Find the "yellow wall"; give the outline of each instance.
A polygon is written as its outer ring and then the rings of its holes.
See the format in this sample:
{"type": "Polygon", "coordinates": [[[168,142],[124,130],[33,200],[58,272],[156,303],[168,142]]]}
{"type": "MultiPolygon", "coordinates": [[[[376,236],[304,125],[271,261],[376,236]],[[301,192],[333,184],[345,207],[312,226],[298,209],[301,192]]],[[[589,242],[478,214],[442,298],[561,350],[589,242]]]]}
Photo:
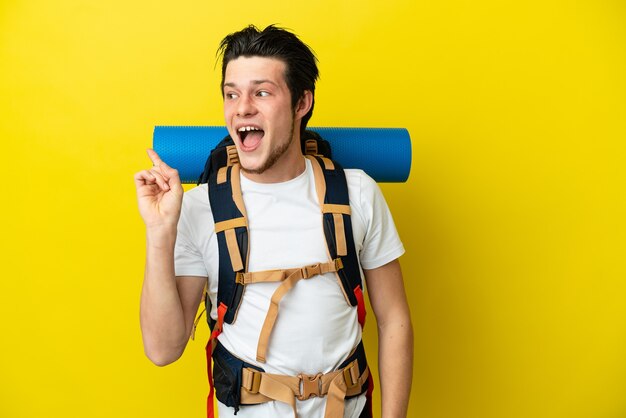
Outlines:
{"type": "MultiPolygon", "coordinates": [[[[204,327],[178,364],[159,370],[143,356],[138,323],[138,305],[144,254],[143,226],[136,209],[132,173],[148,165],[145,154],[154,124],[222,124],[219,73],[214,67],[214,52],[221,37],[248,24],[279,23],[296,31],[318,52],[322,72],[313,126],[405,126],[413,137],[413,170],[407,184],[382,185],[408,251],[402,259],[415,329],[415,374],[409,416],[431,418],[622,418],[626,416],[626,262],[625,146],[626,132],[626,8],[621,0],[439,1],[364,1],[266,2],[152,1],[4,0],[0,5],[0,169],[2,174],[0,316],[0,417],[201,417],[207,388],[202,350],[208,333],[204,327]]],[[[373,322],[367,328],[370,358],[375,354],[373,322]]]]}

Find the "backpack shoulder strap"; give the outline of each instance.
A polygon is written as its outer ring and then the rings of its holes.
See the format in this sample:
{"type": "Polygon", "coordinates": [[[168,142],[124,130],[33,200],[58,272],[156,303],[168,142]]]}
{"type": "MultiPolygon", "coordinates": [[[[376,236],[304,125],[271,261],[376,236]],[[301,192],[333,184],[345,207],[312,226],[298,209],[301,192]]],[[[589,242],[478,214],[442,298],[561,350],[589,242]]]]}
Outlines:
{"type": "Polygon", "coordinates": [[[363,327],[365,320],[365,309],[362,290],[363,288],[359,264],[354,241],[351,220],[351,212],[347,182],[343,168],[336,162],[324,157],[307,155],[306,157],[311,161],[315,178],[315,186],[323,217],[323,227],[330,259],[341,258],[343,268],[336,272],[340,284],[347,301],[352,306],[357,306],[359,322],[363,327]]]}
{"type": "MultiPolygon", "coordinates": [[[[213,214],[218,242],[219,258],[218,305],[224,313],[223,321],[230,324],[235,320],[244,287],[242,278],[247,269],[247,261],[249,250],[248,222],[240,186],[239,167],[236,150],[231,139],[227,137],[218,145],[209,158],[199,182],[208,181],[209,199],[213,214]]],[[[314,132],[307,131],[307,136],[301,144],[309,155],[305,156],[312,162],[318,198],[323,216],[323,227],[329,255],[331,260],[340,258],[343,266],[337,274],[338,281],[348,303],[352,306],[357,306],[359,321],[363,326],[365,316],[360,269],[353,238],[347,181],[342,167],[330,159],[330,145],[314,132]]],[[[206,296],[207,310],[210,314],[210,298],[206,296]]],[[[208,314],[209,325],[213,328],[214,322],[208,314]]]]}
{"type": "Polygon", "coordinates": [[[215,232],[218,240],[219,262],[218,306],[225,305],[226,309],[223,321],[230,324],[234,321],[243,291],[243,284],[237,281],[238,275],[246,271],[248,254],[248,222],[242,195],[240,181],[240,164],[222,166],[212,173],[208,181],[209,199],[215,223],[215,232]]]}

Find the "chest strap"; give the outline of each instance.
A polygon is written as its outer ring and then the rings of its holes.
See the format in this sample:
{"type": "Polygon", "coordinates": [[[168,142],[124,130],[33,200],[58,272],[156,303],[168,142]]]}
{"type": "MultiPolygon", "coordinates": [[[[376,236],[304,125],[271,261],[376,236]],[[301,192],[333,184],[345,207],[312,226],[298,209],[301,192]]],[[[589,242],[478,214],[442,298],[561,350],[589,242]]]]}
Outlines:
{"type": "Polygon", "coordinates": [[[271,302],[262,327],[257,347],[257,353],[256,357],[259,362],[265,362],[269,339],[278,314],[278,310],[280,301],[283,297],[299,280],[308,279],[321,274],[338,271],[343,267],[341,259],[336,259],[327,263],[321,263],[305,267],[281,270],[270,270],[257,272],[237,273],[236,280],[242,284],[282,281],[281,285],[275,290],[271,298],[271,302]]]}

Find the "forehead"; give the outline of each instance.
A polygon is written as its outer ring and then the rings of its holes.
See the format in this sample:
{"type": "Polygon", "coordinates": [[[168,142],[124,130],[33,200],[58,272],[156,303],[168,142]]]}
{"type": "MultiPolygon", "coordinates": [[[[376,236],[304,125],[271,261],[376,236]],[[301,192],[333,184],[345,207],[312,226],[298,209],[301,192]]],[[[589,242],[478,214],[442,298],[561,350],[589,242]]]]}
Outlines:
{"type": "Polygon", "coordinates": [[[285,83],[285,72],[286,66],[283,61],[275,58],[261,57],[256,56],[250,57],[244,57],[242,56],[230,61],[227,65],[224,76],[224,84],[248,84],[251,82],[261,80],[268,80],[280,85],[285,83]]]}

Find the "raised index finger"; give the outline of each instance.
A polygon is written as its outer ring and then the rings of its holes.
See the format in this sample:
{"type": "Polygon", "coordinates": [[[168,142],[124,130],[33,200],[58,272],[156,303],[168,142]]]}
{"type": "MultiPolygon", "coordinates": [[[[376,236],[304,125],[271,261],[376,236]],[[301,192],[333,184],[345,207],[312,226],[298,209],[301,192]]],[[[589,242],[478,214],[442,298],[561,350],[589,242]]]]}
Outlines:
{"type": "Polygon", "coordinates": [[[156,169],[163,176],[166,181],[168,181],[174,176],[179,176],[176,170],[171,168],[168,164],[161,160],[158,154],[152,149],[147,149],[148,154],[154,165],[153,169],[156,169]]]}
{"type": "Polygon", "coordinates": [[[160,158],[158,154],[152,149],[147,149],[147,151],[148,155],[152,162],[155,167],[159,167],[163,162],[160,158]]]}

